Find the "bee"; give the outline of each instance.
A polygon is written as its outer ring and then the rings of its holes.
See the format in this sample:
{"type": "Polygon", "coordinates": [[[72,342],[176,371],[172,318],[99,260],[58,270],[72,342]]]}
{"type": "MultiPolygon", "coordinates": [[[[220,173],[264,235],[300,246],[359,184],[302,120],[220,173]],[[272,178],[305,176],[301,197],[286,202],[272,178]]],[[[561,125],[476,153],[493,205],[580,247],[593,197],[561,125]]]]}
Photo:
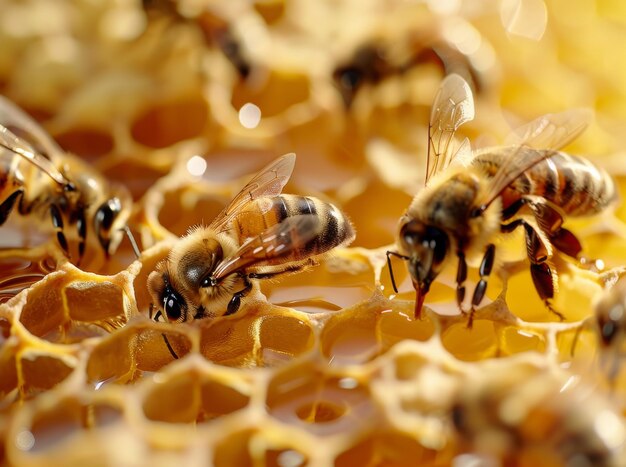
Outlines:
{"type": "Polygon", "coordinates": [[[4,224],[13,209],[23,216],[42,219],[48,217],[56,234],[57,241],[66,256],[70,257],[68,237],[78,241],[78,265],[84,255],[88,238],[94,236],[107,257],[116,251],[125,233],[130,236],[127,224],[132,205],[132,199],[126,187],[108,181],[90,165],[73,155],[64,152],[38,124],[10,101],[0,95],[0,195],[0,225],[4,224]]]}
{"type": "Polygon", "coordinates": [[[480,372],[479,377],[468,378],[453,403],[451,414],[452,423],[461,450],[483,457],[486,465],[522,465],[613,466],[624,465],[624,444],[626,440],[626,431],[618,411],[603,397],[580,384],[578,377],[562,378],[543,370],[521,367],[509,371],[480,372]]]}
{"type": "Polygon", "coordinates": [[[555,250],[575,259],[580,259],[581,244],[574,234],[562,226],[566,216],[591,216],[605,209],[617,199],[616,185],[606,172],[582,157],[567,154],[557,150],[576,138],[586,127],[592,115],[584,109],[573,109],[562,113],[545,115],[521,127],[514,136],[518,141],[503,147],[489,147],[472,152],[467,138],[461,143],[455,142],[454,135],[459,127],[474,118],[474,108],[471,90],[463,78],[453,73],[443,81],[433,103],[429,126],[429,143],[425,187],[415,197],[400,221],[397,239],[397,251],[387,251],[387,258],[393,286],[397,293],[389,256],[396,256],[406,261],[416,295],[415,316],[419,318],[425,297],[433,281],[453,257],[457,259],[456,300],[461,313],[467,313],[462,306],[466,294],[467,260],[479,260],[479,280],[472,295],[468,324],[471,328],[475,308],[483,301],[496,253],[494,239],[498,234],[507,234],[520,227],[524,230],[531,275],[536,291],[549,310],[563,318],[550,304],[557,287],[557,273],[551,263],[555,250]]]}
{"type": "Polygon", "coordinates": [[[462,53],[456,45],[445,38],[437,30],[419,31],[412,24],[412,30],[375,35],[359,44],[346,59],[339,62],[334,69],[332,75],[334,83],[342,98],[346,109],[350,109],[360,90],[370,86],[374,87],[390,77],[401,76],[420,66],[432,65],[445,74],[457,73],[465,77],[478,93],[487,85],[488,77],[474,66],[472,56],[462,53]]]}
{"type": "Polygon", "coordinates": [[[287,154],[272,162],[251,179],[222,212],[206,227],[195,227],[173,247],[166,258],[158,264],[148,278],[148,287],[152,300],[150,313],[157,322],[162,317],[170,323],[177,323],[232,314],[239,310],[243,298],[251,292],[255,281],[269,279],[288,273],[298,272],[316,264],[316,259],[333,248],[349,244],[356,236],[351,222],[336,206],[312,197],[280,194],[290,177],[295,163],[295,154],[287,154]]]}
{"type": "Polygon", "coordinates": [[[572,343],[571,354],[573,356],[580,334],[584,328],[592,328],[597,333],[600,350],[600,362],[608,366],[607,377],[612,384],[617,377],[624,352],[626,325],[626,280],[621,279],[598,297],[594,305],[594,314],[591,321],[586,321],[577,329],[572,343]]]}

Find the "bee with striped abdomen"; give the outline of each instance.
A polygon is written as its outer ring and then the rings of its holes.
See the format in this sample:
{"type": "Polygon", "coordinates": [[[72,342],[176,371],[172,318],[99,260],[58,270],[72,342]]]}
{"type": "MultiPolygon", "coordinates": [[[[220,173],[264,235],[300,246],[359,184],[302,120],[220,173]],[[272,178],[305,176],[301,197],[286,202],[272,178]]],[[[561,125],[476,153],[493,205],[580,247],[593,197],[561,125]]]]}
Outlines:
{"type": "Polygon", "coordinates": [[[63,151],[41,127],[21,110],[4,97],[0,96],[0,185],[0,226],[4,223],[15,208],[19,214],[41,219],[50,216],[58,243],[66,255],[70,257],[68,237],[78,239],[78,264],[84,254],[88,238],[93,235],[97,238],[99,246],[107,256],[115,252],[125,233],[129,233],[126,224],[131,212],[132,199],[126,187],[109,182],[91,166],[77,157],[63,151]]]}
{"type": "Polygon", "coordinates": [[[505,371],[483,368],[463,381],[453,403],[451,417],[460,450],[474,458],[473,465],[516,466],[624,466],[626,431],[618,408],[598,392],[586,387],[577,376],[571,374],[568,378],[549,370],[525,366],[509,367],[505,371]]]}
{"type": "Polygon", "coordinates": [[[453,256],[457,257],[456,298],[460,310],[466,294],[467,260],[479,260],[480,279],[473,292],[468,323],[471,327],[474,310],[483,300],[495,257],[494,237],[501,233],[509,233],[519,227],[524,229],[531,276],[538,294],[549,309],[561,317],[549,304],[557,287],[557,274],[551,262],[555,249],[573,258],[579,258],[582,246],[574,234],[561,226],[566,216],[589,216],[599,213],[618,198],[615,184],[608,174],[585,159],[557,151],[582,132],[588,124],[590,112],[579,109],[543,116],[520,128],[515,135],[516,143],[503,147],[491,147],[472,152],[467,138],[459,145],[454,140],[455,133],[460,126],[474,117],[473,97],[468,85],[459,75],[450,75],[442,83],[432,107],[429,128],[429,147],[425,187],[415,197],[399,224],[398,251],[387,254],[391,273],[390,255],[406,260],[416,293],[415,316],[419,316],[426,295],[433,281],[453,256]]]}
{"type": "Polygon", "coordinates": [[[350,243],[354,237],[353,227],[345,215],[334,205],[312,197],[280,194],[291,175],[295,161],[295,154],[286,154],[261,170],[208,226],[194,228],[173,247],[166,259],[160,262],[149,276],[148,285],[152,300],[151,313],[156,305],[155,321],[163,318],[170,322],[181,322],[233,314],[240,308],[241,300],[252,290],[254,281],[300,271],[314,264],[316,258],[334,248],[350,243]]]}

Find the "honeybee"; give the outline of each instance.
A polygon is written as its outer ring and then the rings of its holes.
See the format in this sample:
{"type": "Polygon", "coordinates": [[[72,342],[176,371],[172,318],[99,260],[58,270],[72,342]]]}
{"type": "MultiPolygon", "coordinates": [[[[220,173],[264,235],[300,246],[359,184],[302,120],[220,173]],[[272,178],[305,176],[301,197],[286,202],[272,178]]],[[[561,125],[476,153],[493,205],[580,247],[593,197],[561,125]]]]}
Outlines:
{"type": "Polygon", "coordinates": [[[514,371],[480,372],[480,376],[468,379],[455,399],[451,413],[453,425],[462,451],[483,457],[485,465],[584,466],[613,466],[624,465],[624,444],[626,440],[626,430],[618,411],[605,399],[580,384],[577,377],[563,378],[541,370],[519,367],[514,371]]]}
{"type": "Polygon", "coordinates": [[[131,211],[132,199],[126,187],[108,181],[91,166],[77,157],[63,151],[34,120],[4,97],[0,96],[0,182],[0,225],[4,224],[14,207],[20,215],[41,218],[50,217],[59,245],[66,256],[70,256],[68,238],[78,240],[78,265],[84,254],[88,239],[93,234],[107,257],[115,252],[125,233],[130,234],[126,225],[131,211]]]}
{"type": "Polygon", "coordinates": [[[393,31],[383,30],[359,44],[346,59],[339,62],[333,71],[333,80],[343,100],[345,107],[349,109],[360,90],[370,86],[376,86],[388,78],[404,75],[417,67],[427,65],[434,66],[445,74],[457,73],[465,77],[476,91],[481,91],[488,80],[484,73],[475,67],[473,57],[460,51],[458,47],[432,26],[416,26],[412,22],[409,30],[396,30],[397,25],[394,21],[393,31]]]}
{"type": "Polygon", "coordinates": [[[608,364],[608,380],[613,383],[618,375],[620,364],[624,355],[626,324],[626,280],[622,279],[600,295],[594,306],[594,316],[591,323],[587,322],[577,329],[572,344],[571,352],[573,356],[580,332],[590,324],[597,334],[601,351],[600,356],[602,363],[608,364]]]}
{"type": "Polygon", "coordinates": [[[222,212],[206,227],[195,227],[172,248],[166,259],[157,264],[156,269],[148,276],[148,286],[152,301],[150,313],[157,322],[162,317],[171,323],[175,323],[233,314],[239,310],[242,299],[252,290],[254,281],[273,278],[283,274],[297,272],[312,266],[321,255],[336,247],[348,245],[355,237],[351,222],[336,206],[312,197],[280,194],[291,175],[295,161],[295,154],[287,154],[272,162],[251,179],[222,212]]]}
{"type": "Polygon", "coordinates": [[[465,314],[462,304],[466,294],[467,260],[480,260],[479,279],[472,296],[467,326],[471,327],[474,311],[484,298],[495,257],[494,237],[501,233],[510,233],[520,226],[524,229],[531,276],[536,290],[547,307],[562,319],[562,315],[552,308],[550,303],[557,287],[557,273],[550,263],[556,249],[571,258],[579,258],[582,247],[576,236],[562,226],[565,216],[589,216],[598,213],[618,199],[615,184],[606,172],[580,157],[556,151],[576,137],[585,129],[591,117],[590,112],[580,109],[545,115],[521,127],[515,136],[519,141],[508,146],[484,148],[472,153],[467,137],[461,144],[455,142],[454,135],[459,127],[474,118],[474,108],[471,90],[463,78],[454,74],[444,79],[432,105],[429,127],[429,143],[425,187],[415,197],[398,224],[397,251],[386,252],[393,288],[397,291],[391,267],[390,255],[406,260],[416,293],[415,316],[419,318],[425,297],[432,283],[453,256],[457,257],[456,298],[459,309],[465,314]]]}

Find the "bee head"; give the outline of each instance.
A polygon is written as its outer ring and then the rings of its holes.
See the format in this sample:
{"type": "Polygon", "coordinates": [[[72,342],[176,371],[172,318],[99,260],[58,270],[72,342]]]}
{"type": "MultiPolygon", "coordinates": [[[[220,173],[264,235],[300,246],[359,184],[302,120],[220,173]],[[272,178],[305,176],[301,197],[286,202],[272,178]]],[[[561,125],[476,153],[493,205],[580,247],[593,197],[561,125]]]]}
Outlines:
{"type": "Polygon", "coordinates": [[[433,226],[427,225],[413,218],[401,226],[399,237],[399,241],[402,248],[408,254],[409,270],[417,295],[415,313],[419,316],[425,296],[428,292],[432,282],[441,271],[449,250],[450,242],[448,235],[441,229],[433,226]]]}
{"type": "Polygon", "coordinates": [[[124,235],[124,229],[130,215],[130,209],[132,201],[129,194],[121,189],[116,195],[109,198],[100,205],[97,209],[94,216],[94,229],[99,242],[107,256],[114,253],[117,249],[124,235]]]}
{"type": "Polygon", "coordinates": [[[154,271],[148,276],[148,289],[154,303],[156,303],[158,311],[152,319],[159,321],[160,316],[163,316],[166,321],[172,323],[177,323],[187,321],[189,307],[186,299],[178,291],[172,282],[168,273],[164,271],[163,265],[161,262],[154,271]]]}
{"type": "Polygon", "coordinates": [[[148,278],[148,287],[153,303],[159,309],[154,319],[158,319],[161,313],[166,321],[173,323],[183,322],[214,315],[214,311],[206,309],[205,298],[211,298],[211,293],[217,293],[213,290],[212,274],[216,267],[223,258],[223,248],[217,239],[197,234],[203,232],[193,231],[181,240],[170,252],[168,258],[160,262],[148,278]]]}

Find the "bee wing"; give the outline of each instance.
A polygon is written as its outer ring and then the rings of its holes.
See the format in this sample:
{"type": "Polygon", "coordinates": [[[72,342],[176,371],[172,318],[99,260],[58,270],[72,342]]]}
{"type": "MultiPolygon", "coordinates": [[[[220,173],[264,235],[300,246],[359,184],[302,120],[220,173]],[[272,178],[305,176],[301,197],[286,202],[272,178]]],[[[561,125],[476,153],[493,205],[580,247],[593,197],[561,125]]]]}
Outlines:
{"type": "Polygon", "coordinates": [[[519,146],[524,145],[539,149],[560,149],[570,143],[584,131],[591,122],[593,118],[593,110],[584,108],[577,108],[558,113],[544,115],[526,124],[519,127],[510,134],[505,141],[506,145],[515,145],[519,146]]]}
{"type": "Polygon", "coordinates": [[[515,147],[507,157],[506,162],[502,164],[492,179],[488,190],[479,204],[479,211],[483,211],[518,177],[524,172],[543,160],[553,156],[559,148],[563,147],[577,137],[588,125],[594,113],[587,109],[572,109],[564,112],[544,115],[521,127],[511,136],[506,140],[510,142],[515,141],[515,147]]]}
{"type": "Polygon", "coordinates": [[[4,97],[0,95],[0,146],[9,151],[26,159],[47,174],[56,182],[63,185],[68,185],[68,181],[61,173],[53,162],[63,151],[40,126],[20,109],[4,97]],[[21,134],[25,137],[18,137],[14,132],[21,134]]]}
{"type": "Polygon", "coordinates": [[[470,148],[464,144],[456,145],[454,137],[457,129],[466,122],[473,120],[475,114],[473,96],[471,89],[466,81],[460,76],[456,74],[450,74],[442,82],[434,99],[431,111],[429,126],[429,140],[425,184],[427,184],[431,177],[449,165],[452,160],[459,154],[459,150],[465,152],[470,148]]]}
{"type": "MultiPolygon", "coordinates": [[[[230,229],[233,219],[245,211],[245,206],[252,201],[261,197],[270,197],[275,196],[281,193],[283,188],[289,179],[294,168],[296,156],[294,153],[289,153],[277,159],[265,167],[252,178],[234,198],[227,207],[222,210],[215,219],[211,222],[210,227],[218,232],[223,232],[230,229]]],[[[267,209],[271,208],[271,203],[266,203],[267,209]]]]}
{"type": "Polygon", "coordinates": [[[270,227],[257,236],[250,239],[244,243],[232,257],[218,265],[213,274],[213,279],[218,280],[244,268],[253,266],[257,267],[273,265],[304,259],[311,255],[304,246],[321,233],[322,225],[319,216],[312,214],[290,216],[281,222],[270,227]],[[294,255],[294,251],[300,251],[301,255],[294,255]]]}

